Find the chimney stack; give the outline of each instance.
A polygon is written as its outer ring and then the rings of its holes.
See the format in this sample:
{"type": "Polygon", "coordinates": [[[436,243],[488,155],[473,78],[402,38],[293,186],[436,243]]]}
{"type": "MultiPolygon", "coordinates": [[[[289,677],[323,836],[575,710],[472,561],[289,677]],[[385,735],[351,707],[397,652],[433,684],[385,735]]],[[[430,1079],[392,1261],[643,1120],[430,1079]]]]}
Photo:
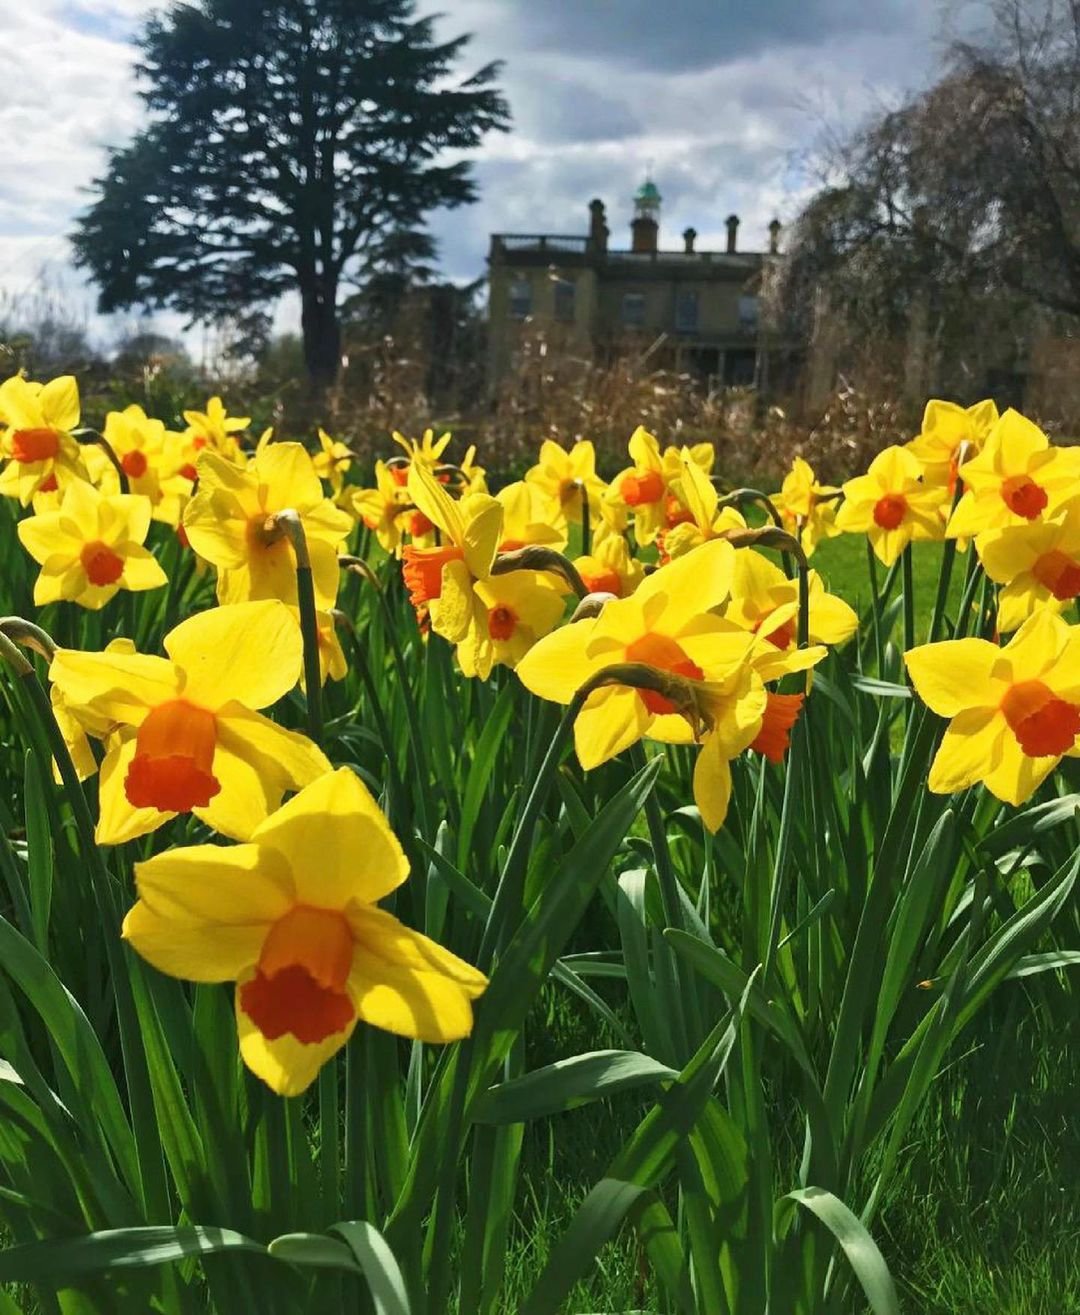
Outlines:
{"type": "Polygon", "coordinates": [[[768,227],[769,237],[769,252],[774,255],[779,253],[780,236],[782,231],[782,223],[775,217],[770,223],[768,227]]]}
{"type": "Polygon", "coordinates": [[[658,249],[658,224],[654,218],[638,215],[631,221],[632,239],[632,244],[631,248],[634,253],[656,253],[658,249]]]}
{"type": "Polygon", "coordinates": [[[695,243],[697,232],[693,227],[688,227],[682,234],[684,241],[684,250],[686,254],[693,254],[695,250],[695,243]]]}
{"type": "Polygon", "coordinates": [[[609,230],[607,226],[604,203],[598,198],[592,200],[589,205],[590,218],[588,240],[588,249],[592,252],[598,254],[606,254],[609,234],[609,230]]]}
{"type": "Polygon", "coordinates": [[[727,243],[726,250],[728,254],[732,254],[736,252],[737,248],[737,232],[740,221],[738,215],[732,214],[726,219],[727,237],[727,243]]]}

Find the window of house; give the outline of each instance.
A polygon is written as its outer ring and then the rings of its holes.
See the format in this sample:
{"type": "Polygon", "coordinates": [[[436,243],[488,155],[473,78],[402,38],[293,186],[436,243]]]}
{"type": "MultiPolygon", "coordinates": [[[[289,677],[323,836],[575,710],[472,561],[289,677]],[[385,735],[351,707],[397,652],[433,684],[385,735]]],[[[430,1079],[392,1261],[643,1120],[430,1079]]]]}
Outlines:
{"type": "Polygon", "coordinates": [[[555,280],[554,291],[554,316],[557,321],[564,322],[573,322],[575,317],[575,284],[569,280],[560,278],[555,280]]]}
{"type": "Polygon", "coordinates": [[[623,293],[621,315],[622,324],[629,327],[639,327],[645,324],[645,296],[641,293],[623,293]]]}
{"type": "Polygon", "coordinates": [[[758,325],[759,311],[758,297],[751,295],[741,295],[738,301],[738,314],[740,327],[750,329],[754,328],[758,325]]]}
{"type": "Polygon", "coordinates": [[[698,327],[699,301],[697,291],[679,291],[676,296],[675,311],[675,327],[677,331],[696,331],[698,327]]]}
{"type": "Polygon", "coordinates": [[[510,284],[509,295],[509,316],[514,319],[526,319],[532,312],[532,290],[531,283],[526,279],[517,279],[510,284]]]}

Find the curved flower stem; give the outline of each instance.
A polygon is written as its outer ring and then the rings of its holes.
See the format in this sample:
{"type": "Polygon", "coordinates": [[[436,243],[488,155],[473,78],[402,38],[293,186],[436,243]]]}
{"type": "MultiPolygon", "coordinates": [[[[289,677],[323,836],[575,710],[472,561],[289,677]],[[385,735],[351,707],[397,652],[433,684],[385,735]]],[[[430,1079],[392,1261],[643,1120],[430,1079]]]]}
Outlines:
{"type": "Polygon", "coordinates": [[[591,538],[590,509],[587,489],[581,481],[575,481],[580,489],[582,505],[582,555],[590,554],[591,538]]]}
{"type": "Polygon", "coordinates": [[[76,436],[80,444],[97,446],[102,449],[117,473],[119,479],[121,492],[125,494],[130,493],[130,486],[127,474],[122,464],[108,440],[100,432],[90,429],[79,432],[76,436]]]}
{"type": "MultiPolygon", "coordinates": [[[[0,618],[0,632],[14,643],[35,651],[47,661],[51,661],[57,649],[57,645],[50,635],[39,626],[20,617],[10,616],[0,618]]],[[[22,670],[16,673],[22,675],[22,670]]]]}
{"type": "Polygon", "coordinates": [[[291,508],[275,513],[268,521],[269,534],[282,533],[288,537],[295,553],[299,612],[303,644],[303,656],[308,727],[311,738],[321,746],[323,735],[322,690],[318,624],[310,559],[304,529],[298,513],[291,508]]]}
{"type": "Polygon", "coordinates": [[[719,499],[717,506],[721,508],[728,506],[740,507],[747,503],[755,503],[763,507],[777,528],[782,529],[783,525],[782,518],[771,498],[763,492],[754,488],[744,487],[733,490],[719,499]]]}
{"type": "Polygon", "coordinates": [[[589,591],[573,563],[561,553],[542,545],[528,545],[522,548],[498,554],[491,568],[491,575],[496,576],[519,570],[546,571],[562,575],[579,599],[585,598],[589,591]]]}

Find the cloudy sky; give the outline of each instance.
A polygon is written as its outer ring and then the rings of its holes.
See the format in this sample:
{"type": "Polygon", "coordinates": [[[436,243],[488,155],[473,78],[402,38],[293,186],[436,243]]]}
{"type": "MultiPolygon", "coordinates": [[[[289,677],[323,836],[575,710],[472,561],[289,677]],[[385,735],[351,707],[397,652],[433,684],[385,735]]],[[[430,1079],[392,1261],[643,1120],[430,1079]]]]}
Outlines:
{"type": "MultiPolygon", "coordinates": [[[[681,229],[694,225],[700,249],[723,244],[723,219],[733,211],[742,216],[741,246],[760,248],[771,217],[792,218],[811,183],[800,159],[823,131],[842,131],[870,110],[933,78],[945,21],[940,0],[441,0],[424,0],[420,8],[440,12],[440,34],[474,33],[466,64],[504,60],[502,83],[515,117],[512,133],[490,139],[476,165],[482,200],[470,208],[432,218],[447,276],[464,281],[482,273],[489,232],[584,232],[588,199],[604,198],[614,245],[629,243],[630,198],[649,166],[663,196],[662,243],[678,247],[681,229]]],[[[30,299],[47,287],[91,317],[92,293],[69,268],[65,235],[86,198],[83,190],[102,165],[106,145],[123,142],[140,123],[129,41],[150,6],[139,0],[0,0],[5,95],[0,103],[0,298],[30,299]]],[[[92,316],[93,332],[105,340],[122,326],[92,316]]],[[[965,13],[979,5],[951,7],[947,23],[966,23],[965,13]]]]}

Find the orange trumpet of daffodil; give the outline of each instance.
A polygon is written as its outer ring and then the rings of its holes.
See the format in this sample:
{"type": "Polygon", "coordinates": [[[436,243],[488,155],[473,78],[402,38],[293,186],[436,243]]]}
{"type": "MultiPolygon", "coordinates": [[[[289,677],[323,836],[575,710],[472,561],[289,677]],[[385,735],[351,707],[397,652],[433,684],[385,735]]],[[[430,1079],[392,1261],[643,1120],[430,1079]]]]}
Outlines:
{"type": "Polygon", "coordinates": [[[65,599],[91,610],[99,610],[121,590],[142,591],[167,585],[167,577],[152,553],[143,546],[151,520],[151,503],[144,497],[132,495],[105,496],[82,480],[75,480],[65,488],[58,510],[30,516],[18,523],[17,532],[21,543],[42,568],[34,585],[34,602],[39,606],[65,599]]]}
{"type": "Polygon", "coordinates": [[[249,1069],[280,1096],[297,1096],[309,1086],[323,1065],[347,1042],[358,1022],[425,1042],[447,1043],[468,1035],[473,1023],[472,1003],[488,985],[482,973],[376,905],[407,878],[409,866],[402,849],[368,790],[351,770],[342,767],[309,785],[254,830],[248,843],[232,846],[203,845],[174,849],[134,866],[139,899],[124,918],[123,937],[144,959],[169,976],[204,983],[236,982],[235,1007],[241,1057],[249,1069]]]}
{"type": "Polygon", "coordinates": [[[198,461],[199,490],[184,510],[183,526],[192,550],[218,568],[217,596],[221,604],[274,597],[295,605],[298,599],[295,549],[274,516],[290,509],[298,514],[306,539],[317,606],[324,610],[334,606],[339,581],[338,550],[353,526],[350,517],[326,498],[308,452],[299,443],[274,443],[261,450],[244,469],[233,465],[214,450],[204,450],[198,461]]]}
{"type": "Polygon", "coordinates": [[[80,410],[77,385],[74,376],[62,376],[43,384],[30,381],[17,374],[0,384],[0,424],[7,426],[2,439],[2,453],[8,460],[0,476],[0,495],[18,499],[26,507],[38,491],[54,491],[61,484],[75,478],[86,479],[87,474],[73,430],[79,426],[80,410]]]}
{"type": "Polygon", "coordinates": [[[1080,471],[1080,452],[1054,448],[1040,428],[1011,408],[1004,413],[990,431],[981,452],[963,465],[964,493],[948,521],[947,534],[949,538],[967,538],[992,530],[1049,518],[1063,502],[1076,495],[1078,475],[1080,471]]]}
{"type": "Polygon", "coordinates": [[[980,782],[1000,800],[1017,806],[1029,798],[1064,755],[1077,756],[1076,740],[1080,733],[1080,628],[1070,626],[1058,615],[1044,609],[1030,617],[1004,647],[974,637],[919,646],[904,655],[915,690],[932,711],[950,720],[930,770],[928,788],[937,793],[953,793],[980,782]]]}
{"type": "Polygon", "coordinates": [[[982,534],[977,538],[977,550],[984,569],[991,580],[1002,586],[998,596],[998,630],[1004,632],[1015,631],[1030,615],[1044,607],[1059,613],[1080,594],[1080,499],[1065,504],[1053,519],[1011,526],[982,534]]]}
{"type": "Polygon", "coordinates": [[[576,558],[573,563],[589,593],[608,593],[618,598],[626,597],[633,593],[644,578],[644,565],[632,555],[624,535],[602,523],[593,537],[591,553],[576,558]]]}
{"type": "Polygon", "coordinates": [[[924,486],[920,481],[922,468],[917,458],[903,448],[893,445],[880,453],[871,464],[866,474],[849,481],[843,485],[844,501],[836,515],[836,527],[845,532],[867,534],[875,554],[884,565],[891,566],[911,541],[940,539],[944,532],[943,509],[948,495],[944,488],[924,486]]]}
{"type": "Polygon", "coordinates": [[[443,535],[442,545],[430,548],[407,546],[403,549],[403,577],[419,620],[429,612],[434,631],[455,645],[465,637],[474,615],[472,583],[488,577],[502,536],[503,506],[487,494],[468,494],[459,502],[454,501],[423,462],[414,461],[409,467],[408,492],[413,504],[443,535]]]}
{"type": "Polygon", "coordinates": [[[178,813],[190,812],[225,835],[244,839],[280,803],[285,791],[299,789],[331,768],[321,751],[303,735],[284,729],[256,711],[275,703],[297,683],[302,661],[302,635],[288,608],[274,599],[220,607],[192,616],[164,637],[165,658],[124,651],[86,652],[59,648],[50,666],[50,678],[77,717],[81,708],[122,728],[101,767],[99,844],[116,844],[152,831],[178,813]]]}

